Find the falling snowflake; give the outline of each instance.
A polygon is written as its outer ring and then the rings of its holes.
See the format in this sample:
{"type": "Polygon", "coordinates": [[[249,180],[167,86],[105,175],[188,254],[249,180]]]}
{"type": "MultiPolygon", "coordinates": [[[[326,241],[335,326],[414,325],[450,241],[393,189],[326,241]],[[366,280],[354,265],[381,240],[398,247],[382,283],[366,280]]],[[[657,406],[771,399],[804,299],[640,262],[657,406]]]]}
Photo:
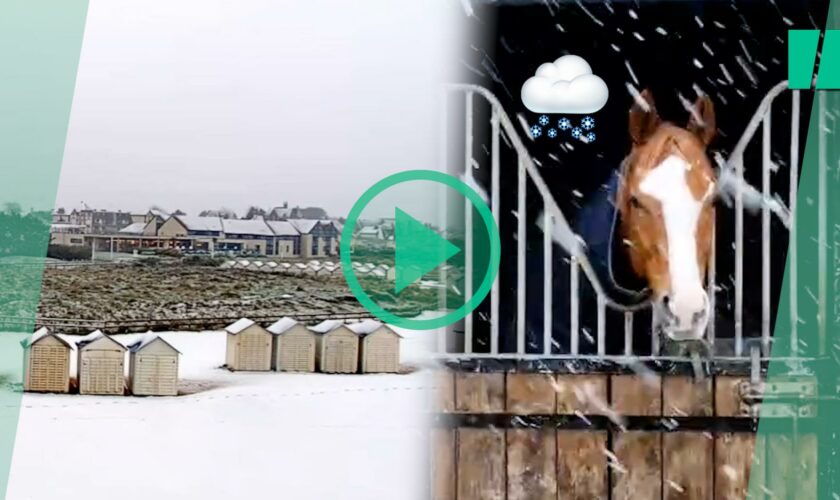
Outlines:
{"type": "Polygon", "coordinates": [[[595,126],[595,119],[590,116],[585,116],[581,121],[581,127],[585,130],[592,130],[595,126]]]}
{"type": "Polygon", "coordinates": [[[540,125],[544,126],[548,125],[549,121],[549,118],[545,115],[543,115],[539,117],[538,121],[540,125]]]}
{"type": "Polygon", "coordinates": [[[582,130],[580,128],[576,127],[575,127],[571,129],[571,133],[572,137],[576,139],[580,138],[582,134],[582,130]]]}
{"type": "Polygon", "coordinates": [[[540,137],[542,133],[542,128],[536,125],[534,125],[530,128],[530,132],[532,136],[532,137],[537,138],[535,137],[540,137]]]}
{"type": "Polygon", "coordinates": [[[595,142],[596,136],[594,132],[590,132],[585,135],[587,143],[588,142],[589,143],[595,142]]]}
{"type": "Polygon", "coordinates": [[[556,138],[557,136],[557,130],[553,128],[549,128],[547,132],[547,136],[550,138],[556,138]]]}
{"type": "Polygon", "coordinates": [[[567,130],[571,128],[571,121],[567,118],[561,118],[558,123],[558,128],[562,130],[567,130]]]}

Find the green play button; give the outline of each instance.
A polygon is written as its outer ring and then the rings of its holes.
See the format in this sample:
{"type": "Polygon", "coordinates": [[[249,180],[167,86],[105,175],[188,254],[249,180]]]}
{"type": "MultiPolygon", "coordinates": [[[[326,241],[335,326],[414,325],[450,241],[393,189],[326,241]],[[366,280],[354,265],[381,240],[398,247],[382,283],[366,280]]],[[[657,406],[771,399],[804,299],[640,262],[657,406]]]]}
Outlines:
{"type": "Polygon", "coordinates": [[[500,245],[498,231],[491,210],[475,191],[454,177],[437,171],[415,170],[399,173],[383,179],[367,190],[354,205],[342,230],[340,252],[343,273],[351,291],[359,302],[382,321],[411,329],[433,329],[458,321],[481,305],[488,294],[496,277],[500,258],[500,245]]]}
{"type": "Polygon", "coordinates": [[[408,214],[399,208],[395,208],[395,292],[398,294],[408,286],[414,283],[456,254],[460,252],[459,248],[445,239],[432,229],[408,214]]]}

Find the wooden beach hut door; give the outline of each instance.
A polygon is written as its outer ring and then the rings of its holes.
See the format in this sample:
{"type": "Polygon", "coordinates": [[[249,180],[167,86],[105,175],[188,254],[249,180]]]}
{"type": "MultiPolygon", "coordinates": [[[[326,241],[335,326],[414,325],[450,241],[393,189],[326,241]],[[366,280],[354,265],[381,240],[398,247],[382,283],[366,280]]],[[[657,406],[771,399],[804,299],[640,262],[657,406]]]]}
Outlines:
{"type": "Polygon", "coordinates": [[[285,348],[281,350],[281,369],[291,371],[312,371],[312,367],[316,345],[316,340],[311,334],[304,338],[297,337],[289,340],[285,348]]]}
{"type": "Polygon", "coordinates": [[[94,393],[119,394],[123,392],[124,388],[124,361],[122,357],[102,355],[94,351],[92,352],[84,352],[82,355],[82,365],[80,373],[82,373],[80,390],[84,393],[94,393]]]}
{"type": "Polygon", "coordinates": [[[30,383],[29,390],[34,391],[53,391],[66,390],[68,373],[69,369],[68,362],[67,348],[60,345],[34,345],[31,349],[30,358],[31,362],[30,373],[30,383]]]}
{"type": "Polygon", "coordinates": [[[356,371],[357,355],[358,344],[357,340],[338,335],[335,335],[327,341],[325,357],[328,361],[328,370],[343,373],[352,373],[356,371]]]}
{"type": "Polygon", "coordinates": [[[240,358],[239,369],[246,371],[262,371],[270,369],[271,363],[271,337],[268,335],[254,334],[246,332],[240,335],[239,354],[240,358]]]}
{"type": "Polygon", "coordinates": [[[152,395],[177,394],[177,356],[173,355],[143,354],[138,354],[136,368],[135,376],[137,380],[134,384],[136,394],[148,394],[152,395]]]}

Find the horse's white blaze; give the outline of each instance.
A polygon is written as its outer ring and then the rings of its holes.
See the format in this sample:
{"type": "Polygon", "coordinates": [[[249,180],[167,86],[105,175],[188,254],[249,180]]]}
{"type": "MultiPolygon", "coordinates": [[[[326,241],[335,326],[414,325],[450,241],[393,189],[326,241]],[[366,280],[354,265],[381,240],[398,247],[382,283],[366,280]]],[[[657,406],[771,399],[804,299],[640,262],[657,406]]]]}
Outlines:
{"type": "Polygon", "coordinates": [[[698,265],[696,236],[698,223],[703,201],[694,198],[687,183],[686,174],[690,166],[685,160],[676,155],[670,155],[661,163],[648,172],[639,185],[641,191],[659,201],[665,226],[670,279],[670,299],[669,306],[677,322],[676,329],[682,331],[691,329],[697,338],[702,335],[706,325],[705,319],[695,326],[693,319],[697,313],[706,312],[708,304],[698,265]]]}

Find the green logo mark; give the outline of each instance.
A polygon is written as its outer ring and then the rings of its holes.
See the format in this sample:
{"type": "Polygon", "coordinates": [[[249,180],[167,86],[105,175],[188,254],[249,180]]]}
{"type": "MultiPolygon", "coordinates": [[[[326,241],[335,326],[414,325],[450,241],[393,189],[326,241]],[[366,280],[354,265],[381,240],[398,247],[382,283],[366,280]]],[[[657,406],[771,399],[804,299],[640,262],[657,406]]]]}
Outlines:
{"type": "MultiPolygon", "coordinates": [[[[820,37],[820,30],[788,30],[788,80],[790,89],[810,89],[820,37]]],[[[820,90],[831,89],[840,89],[840,30],[827,30],[823,41],[822,52],[816,84],[816,89],[820,90]]]]}
{"type": "Polygon", "coordinates": [[[341,260],[343,273],[350,289],[359,302],[380,320],[397,326],[420,330],[440,328],[460,320],[481,304],[488,294],[496,277],[500,260],[501,248],[497,226],[489,208],[476,192],[458,179],[440,172],[427,170],[411,170],[390,176],[378,182],[364,193],[353,206],[343,229],[341,241],[341,260]]]}

